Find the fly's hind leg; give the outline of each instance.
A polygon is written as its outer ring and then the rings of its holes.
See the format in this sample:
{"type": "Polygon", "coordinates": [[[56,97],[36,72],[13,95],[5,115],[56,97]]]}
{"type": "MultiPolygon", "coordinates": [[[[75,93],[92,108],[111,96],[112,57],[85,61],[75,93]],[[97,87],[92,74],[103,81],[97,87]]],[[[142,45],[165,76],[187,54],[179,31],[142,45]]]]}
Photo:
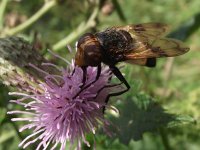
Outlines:
{"type": "Polygon", "coordinates": [[[127,88],[123,90],[115,93],[108,94],[107,98],[106,98],[105,102],[108,103],[109,98],[113,96],[118,96],[126,92],[130,89],[130,86],[124,77],[116,66],[109,66],[114,75],[123,83],[124,83],[126,87],[127,88]]]}
{"type": "Polygon", "coordinates": [[[124,83],[127,88],[125,91],[125,92],[129,90],[130,88],[130,86],[122,74],[116,66],[109,66],[114,75],[122,82],[124,83]]]}

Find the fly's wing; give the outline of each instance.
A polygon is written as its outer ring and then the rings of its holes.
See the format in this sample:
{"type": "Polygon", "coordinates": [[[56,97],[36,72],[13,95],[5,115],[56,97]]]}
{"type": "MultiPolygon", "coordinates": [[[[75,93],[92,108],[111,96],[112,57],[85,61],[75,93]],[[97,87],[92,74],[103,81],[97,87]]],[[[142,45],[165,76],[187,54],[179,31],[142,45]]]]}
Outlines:
{"type": "Polygon", "coordinates": [[[132,25],[123,26],[113,27],[117,30],[124,30],[130,33],[131,33],[136,36],[147,37],[154,39],[158,37],[162,37],[165,36],[168,30],[168,26],[166,24],[158,23],[142,23],[144,24],[140,24],[132,25]]]}
{"type": "Polygon", "coordinates": [[[125,59],[130,60],[134,60],[131,62],[137,64],[144,65],[144,60],[149,58],[166,57],[171,57],[180,55],[186,53],[189,49],[188,47],[184,45],[184,43],[178,40],[169,38],[165,38],[163,37],[165,34],[167,30],[167,25],[159,23],[144,23],[146,24],[131,25],[115,27],[113,28],[118,31],[123,30],[129,33],[133,39],[133,43],[128,52],[127,50],[125,54],[125,59]],[[143,62],[143,63],[137,63],[139,62],[143,62]]]}
{"type": "Polygon", "coordinates": [[[142,43],[138,41],[138,43],[140,43],[138,47],[132,50],[125,54],[126,59],[139,59],[150,58],[167,57],[172,57],[181,55],[189,51],[189,49],[188,47],[184,45],[184,43],[178,40],[167,38],[159,38],[161,39],[156,39],[151,43],[142,43]]]}

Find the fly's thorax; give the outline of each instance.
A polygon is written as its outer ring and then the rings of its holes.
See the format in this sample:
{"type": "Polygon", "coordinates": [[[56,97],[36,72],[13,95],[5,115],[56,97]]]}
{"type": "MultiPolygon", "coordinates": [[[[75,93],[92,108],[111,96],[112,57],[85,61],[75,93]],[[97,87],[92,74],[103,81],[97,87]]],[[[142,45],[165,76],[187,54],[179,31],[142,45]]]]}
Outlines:
{"type": "Polygon", "coordinates": [[[116,54],[123,53],[128,51],[131,49],[129,48],[133,46],[133,38],[131,36],[127,31],[123,30],[116,30],[112,28],[110,29],[108,29],[102,32],[99,32],[95,34],[99,40],[104,49],[115,55],[116,54]]]}
{"type": "Polygon", "coordinates": [[[79,38],[78,43],[77,41],[76,47],[77,51],[75,57],[75,64],[81,67],[84,66],[96,66],[100,64],[101,62],[102,55],[101,54],[101,46],[98,40],[95,35],[94,35],[90,33],[87,33],[85,34],[79,38]]]}
{"type": "Polygon", "coordinates": [[[102,62],[108,65],[114,65],[118,63],[118,62],[125,61],[125,59],[124,55],[129,51],[130,51],[130,46],[131,48],[133,43],[133,39],[131,36],[128,32],[123,30],[119,30],[119,31],[113,28],[109,29],[108,29],[102,32],[99,32],[95,34],[99,41],[102,47],[102,62]]]}

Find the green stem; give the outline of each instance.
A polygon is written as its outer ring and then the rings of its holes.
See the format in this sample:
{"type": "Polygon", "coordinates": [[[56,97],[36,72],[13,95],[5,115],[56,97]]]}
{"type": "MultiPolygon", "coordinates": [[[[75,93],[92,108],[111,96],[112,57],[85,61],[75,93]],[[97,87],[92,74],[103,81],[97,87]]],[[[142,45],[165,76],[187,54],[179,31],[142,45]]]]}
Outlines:
{"type": "Polygon", "coordinates": [[[2,0],[2,1],[0,5],[0,31],[3,27],[4,14],[8,1],[9,0],[2,0]]]}
{"type": "Polygon", "coordinates": [[[41,17],[49,10],[54,6],[56,5],[56,0],[50,0],[46,2],[41,9],[36,12],[33,16],[23,23],[19,25],[18,26],[11,29],[6,29],[8,30],[4,33],[7,35],[14,35],[25,29],[31,25],[35,22],[41,17]]]}
{"type": "Polygon", "coordinates": [[[171,149],[167,135],[167,133],[163,130],[165,129],[160,128],[162,129],[159,129],[160,134],[161,136],[162,142],[164,146],[164,149],[167,150],[171,150],[171,149]]]}
{"type": "Polygon", "coordinates": [[[52,46],[52,49],[56,51],[57,51],[64,47],[68,44],[74,40],[79,36],[89,29],[90,28],[94,26],[95,26],[95,19],[97,15],[99,10],[98,6],[96,6],[92,14],[86,23],[85,22],[85,21],[80,24],[77,28],[66,37],[52,46]]]}
{"type": "Polygon", "coordinates": [[[122,21],[126,22],[126,18],[119,3],[118,0],[112,0],[113,3],[116,9],[117,13],[119,17],[122,21]]]}

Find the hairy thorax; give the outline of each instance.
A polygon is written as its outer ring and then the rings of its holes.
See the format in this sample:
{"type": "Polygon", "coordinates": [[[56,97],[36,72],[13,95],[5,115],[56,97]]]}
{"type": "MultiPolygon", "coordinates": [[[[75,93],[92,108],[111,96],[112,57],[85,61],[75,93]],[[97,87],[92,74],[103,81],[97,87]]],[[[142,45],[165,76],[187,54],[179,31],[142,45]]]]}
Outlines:
{"type": "Polygon", "coordinates": [[[130,47],[132,47],[133,43],[133,39],[129,33],[123,30],[115,31],[117,30],[115,30],[108,29],[103,32],[100,32],[95,34],[101,45],[103,49],[102,54],[104,59],[102,61],[106,64],[116,64],[117,62],[124,61],[124,54],[129,52],[130,51],[130,47]]]}

